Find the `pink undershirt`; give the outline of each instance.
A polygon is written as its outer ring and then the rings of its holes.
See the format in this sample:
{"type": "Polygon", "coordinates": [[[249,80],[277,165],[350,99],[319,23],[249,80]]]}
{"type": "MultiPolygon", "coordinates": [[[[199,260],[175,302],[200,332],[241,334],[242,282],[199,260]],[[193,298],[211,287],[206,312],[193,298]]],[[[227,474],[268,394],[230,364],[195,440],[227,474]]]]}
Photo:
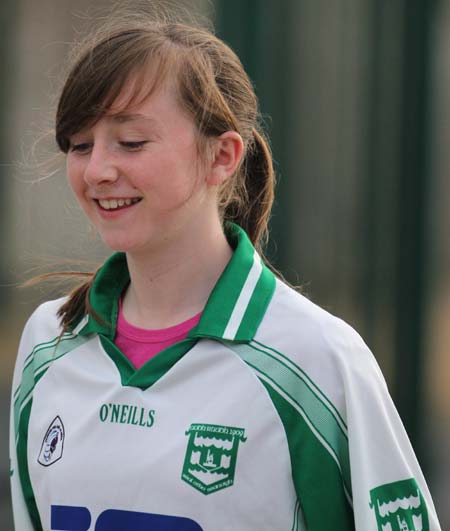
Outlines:
{"type": "Polygon", "coordinates": [[[115,341],[116,346],[126,355],[134,367],[138,369],[158,353],[177,342],[186,338],[191,329],[197,325],[200,319],[201,313],[181,323],[171,327],[162,329],[149,330],[136,327],[126,321],[123,314],[121,298],[120,299],[115,341]]]}

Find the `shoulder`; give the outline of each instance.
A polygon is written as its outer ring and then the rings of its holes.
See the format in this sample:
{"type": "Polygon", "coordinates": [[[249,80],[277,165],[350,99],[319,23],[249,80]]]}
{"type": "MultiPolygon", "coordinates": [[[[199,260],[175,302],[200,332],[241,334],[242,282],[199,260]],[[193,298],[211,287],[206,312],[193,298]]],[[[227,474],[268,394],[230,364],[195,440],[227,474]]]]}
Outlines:
{"type": "Polygon", "coordinates": [[[285,361],[298,368],[333,402],[344,407],[345,391],[356,380],[385,385],[383,376],[373,355],[359,334],[347,323],[317,305],[279,280],[277,280],[274,295],[255,337],[255,343],[281,355],[285,361]]]}
{"type": "Polygon", "coordinates": [[[33,353],[43,350],[46,347],[55,346],[62,332],[59,322],[57,312],[66,299],[65,297],[55,300],[46,302],[38,306],[30,316],[24,327],[20,341],[15,366],[13,381],[13,389],[16,390],[22,377],[22,372],[29,363],[33,353]]]}
{"type": "Polygon", "coordinates": [[[367,349],[366,345],[358,333],[346,322],[325,310],[304,296],[277,279],[274,295],[258,332],[258,336],[276,344],[290,346],[298,350],[309,351],[313,350],[318,356],[321,352],[325,355],[330,352],[338,353],[342,350],[367,349]]]}
{"type": "Polygon", "coordinates": [[[37,307],[26,322],[22,335],[21,342],[21,350],[33,348],[34,346],[57,339],[60,335],[62,330],[59,322],[58,311],[67,299],[66,296],[58,299],[45,302],[37,307]]]}

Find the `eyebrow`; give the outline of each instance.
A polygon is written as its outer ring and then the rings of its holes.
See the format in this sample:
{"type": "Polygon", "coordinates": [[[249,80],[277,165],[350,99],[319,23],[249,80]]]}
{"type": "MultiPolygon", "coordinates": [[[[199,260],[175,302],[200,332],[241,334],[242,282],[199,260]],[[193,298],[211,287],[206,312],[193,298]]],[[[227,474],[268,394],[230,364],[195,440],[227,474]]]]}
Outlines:
{"type": "Polygon", "coordinates": [[[110,118],[114,121],[118,123],[123,123],[137,121],[145,121],[151,123],[152,125],[156,125],[156,120],[146,115],[139,113],[120,113],[116,114],[110,115],[110,118]]]}

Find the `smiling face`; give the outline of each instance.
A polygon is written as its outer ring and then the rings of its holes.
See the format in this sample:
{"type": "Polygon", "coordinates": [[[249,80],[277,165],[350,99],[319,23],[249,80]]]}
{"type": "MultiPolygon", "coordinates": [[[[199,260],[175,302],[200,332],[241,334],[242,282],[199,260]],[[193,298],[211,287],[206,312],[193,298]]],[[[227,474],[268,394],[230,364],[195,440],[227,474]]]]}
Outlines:
{"type": "Polygon", "coordinates": [[[216,188],[208,184],[209,168],[205,161],[200,161],[198,153],[198,133],[192,119],[180,107],[173,87],[164,84],[143,101],[130,107],[126,104],[134,87],[129,82],[108,112],[93,125],[73,135],[70,139],[70,147],[67,156],[67,174],[70,185],[79,203],[110,249],[131,252],[139,252],[153,249],[170,241],[176,241],[205,224],[212,223],[218,216],[216,188]]]}

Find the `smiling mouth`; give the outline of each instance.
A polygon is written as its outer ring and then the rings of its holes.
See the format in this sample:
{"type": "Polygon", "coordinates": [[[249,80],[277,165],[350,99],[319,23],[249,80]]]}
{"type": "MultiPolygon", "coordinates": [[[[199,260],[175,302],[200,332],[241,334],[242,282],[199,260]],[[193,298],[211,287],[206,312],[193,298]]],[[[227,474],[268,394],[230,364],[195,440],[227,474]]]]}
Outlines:
{"type": "Polygon", "coordinates": [[[119,199],[95,199],[96,203],[100,206],[101,209],[106,210],[116,210],[126,208],[140,202],[143,198],[123,198],[119,199]]]}

